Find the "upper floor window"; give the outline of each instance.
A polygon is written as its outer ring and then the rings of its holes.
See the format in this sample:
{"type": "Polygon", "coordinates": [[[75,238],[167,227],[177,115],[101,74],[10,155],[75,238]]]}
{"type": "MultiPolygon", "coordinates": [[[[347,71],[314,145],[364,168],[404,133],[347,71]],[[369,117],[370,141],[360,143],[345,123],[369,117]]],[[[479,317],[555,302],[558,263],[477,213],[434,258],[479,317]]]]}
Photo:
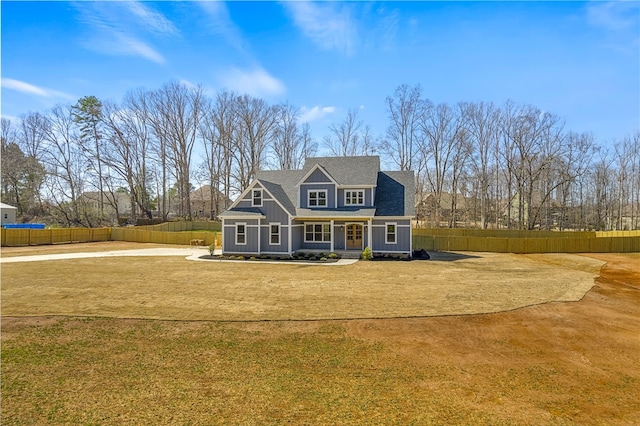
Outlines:
{"type": "Polygon", "coordinates": [[[256,189],[252,190],[252,206],[258,206],[258,207],[262,206],[262,190],[260,189],[256,189]]]}
{"type": "Polygon", "coordinates": [[[308,207],[327,207],[327,190],[314,190],[312,191],[308,191],[308,207]]]}
{"type": "Polygon", "coordinates": [[[345,191],[345,205],[349,206],[350,205],[364,205],[364,191],[362,190],[347,190],[349,191],[345,191]]]}

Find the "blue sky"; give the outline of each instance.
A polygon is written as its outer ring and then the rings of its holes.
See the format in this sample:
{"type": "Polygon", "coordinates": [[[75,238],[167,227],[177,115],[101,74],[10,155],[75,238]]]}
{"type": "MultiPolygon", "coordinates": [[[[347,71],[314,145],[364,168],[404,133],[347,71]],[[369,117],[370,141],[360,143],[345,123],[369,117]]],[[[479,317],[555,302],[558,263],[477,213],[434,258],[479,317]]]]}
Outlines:
{"type": "Polygon", "coordinates": [[[603,146],[640,128],[640,1],[550,2],[203,2],[1,2],[2,115],[11,119],[29,111],[43,111],[57,103],[72,103],[86,95],[119,102],[128,90],[139,88],[156,89],[171,79],[204,86],[211,95],[224,88],[259,96],[273,103],[287,101],[301,108],[302,120],[309,122],[318,141],[328,132],[328,124],[341,122],[349,108],[357,108],[364,123],[371,125],[374,135],[383,135],[387,124],[385,100],[399,84],[421,84],[424,96],[434,102],[493,101],[499,104],[509,99],[560,115],[570,130],[592,132],[603,146]]]}

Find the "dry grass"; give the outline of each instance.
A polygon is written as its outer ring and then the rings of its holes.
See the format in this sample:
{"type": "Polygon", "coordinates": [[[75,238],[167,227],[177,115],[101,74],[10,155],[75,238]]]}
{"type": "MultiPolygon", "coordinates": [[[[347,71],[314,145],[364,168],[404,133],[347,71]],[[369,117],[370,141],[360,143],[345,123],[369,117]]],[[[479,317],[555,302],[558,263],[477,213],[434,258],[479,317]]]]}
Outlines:
{"type": "Polygon", "coordinates": [[[398,262],[364,262],[343,266],[276,265],[250,262],[195,262],[173,257],[158,257],[79,259],[2,265],[2,315],[72,315],[191,320],[261,320],[371,318],[407,317],[496,312],[552,301],[577,301],[591,288],[602,261],[573,255],[523,255],[480,253],[472,255],[441,254],[432,261],[398,262]]]}
{"type": "Polygon", "coordinates": [[[480,256],[461,259],[455,261],[358,263],[352,267],[312,267],[192,262],[171,258],[131,258],[3,264],[2,377],[2,425],[125,424],[235,424],[258,425],[295,424],[342,425],[392,424],[441,425],[640,425],[640,335],[640,274],[637,254],[594,256],[608,261],[595,287],[578,303],[549,303],[497,314],[405,319],[261,322],[168,321],[131,319],[60,317],[7,317],[7,306],[14,311],[60,307],[83,314],[96,310],[154,316],[193,315],[203,309],[207,316],[278,315],[278,311],[246,308],[261,296],[290,314],[300,312],[304,303],[314,302],[303,294],[316,288],[326,307],[311,303],[314,312],[328,312],[329,308],[363,310],[357,303],[369,303],[369,310],[385,309],[379,300],[385,288],[388,300],[400,310],[403,302],[423,310],[430,306],[427,290],[451,309],[469,309],[475,297],[482,297],[479,286],[507,293],[500,298],[534,297],[541,289],[522,290],[539,286],[560,296],[576,291],[564,281],[580,281],[583,273],[592,277],[599,262],[576,256],[480,256]],[[206,281],[193,283],[184,273],[193,270],[206,281]],[[331,289],[349,300],[330,299],[327,294],[331,289]],[[121,270],[131,275],[110,286],[121,270]],[[505,268],[515,278],[507,280],[498,268],[505,268]],[[268,292],[283,292],[287,298],[269,297],[268,292]],[[356,287],[368,285],[370,297],[356,287]],[[420,302],[411,302],[411,292],[420,297],[420,302]],[[141,305],[143,299],[155,303],[154,307],[141,305]],[[223,280],[236,282],[234,286],[224,287],[223,280]],[[441,287],[450,287],[448,298],[441,287]],[[295,273],[299,281],[287,281],[295,273]],[[291,287],[298,282],[303,292],[291,287]],[[535,273],[538,281],[526,280],[535,273]],[[330,288],[331,278],[339,283],[330,288]]]}

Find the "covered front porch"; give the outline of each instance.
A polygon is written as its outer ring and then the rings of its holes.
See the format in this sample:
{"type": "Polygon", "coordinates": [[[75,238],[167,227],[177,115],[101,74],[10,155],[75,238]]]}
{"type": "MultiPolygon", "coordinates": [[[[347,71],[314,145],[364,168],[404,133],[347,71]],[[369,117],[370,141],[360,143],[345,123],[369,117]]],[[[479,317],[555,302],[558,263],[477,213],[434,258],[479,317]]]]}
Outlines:
{"type": "Polygon", "coordinates": [[[329,219],[323,218],[299,218],[295,228],[298,232],[293,233],[298,235],[297,244],[292,245],[292,250],[296,252],[319,253],[336,253],[345,258],[358,258],[366,246],[371,245],[372,233],[371,218],[333,218],[329,219]]]}

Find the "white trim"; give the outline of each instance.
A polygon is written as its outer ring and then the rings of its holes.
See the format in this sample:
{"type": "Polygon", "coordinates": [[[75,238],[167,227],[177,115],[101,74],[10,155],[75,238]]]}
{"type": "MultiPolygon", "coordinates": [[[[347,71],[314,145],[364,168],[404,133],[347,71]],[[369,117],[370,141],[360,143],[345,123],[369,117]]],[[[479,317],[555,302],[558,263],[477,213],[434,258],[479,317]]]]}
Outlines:
{"type": "Polygon", "coordinates": [[[303,242],[306,243],[331,243],[331,239],[333,235],[330,229],[330,240],[325,242],[324,237],[324,225],[330,225],[330,223],[328,222],[306,222],[304,223],[303,236],[303,242]],[[307,233],[306,229],[307,225],[313,225],[314,227],[312,234],[315,236],[316,233],[315,229],[315,225],[321,225],[322,227],[321,233],[322,235],[322,240],[320,241],[311,240],[307,240],[307,233]]]}
{"type": "MultiPolygon", "coordinates": [[[[259,182],[258,180],[254,180],[240,195],[232,204],[227,210],[227,211],[231,210],[237,206],[244,198],[259,182]]],[[[261,189],[265,189],[262,187],[261,185],[261,189]]],[[[251,200],[247,200],[251,202],[253,201],[251,200]]]]}
{"type": "Polygon", "coordinates": [[[320,189],[316,190],[310,190],[306,191],[307,193],[307,208],[328,208],[328,190],[326,189],[320,189]],[[310,204],[311,199],[310,195],[313,193],[317,194],[315,199],[317,203],[317,205],[313,206],[310,204]],[[324,193],[324,197],[325,205],[323,206],[319,205],[320,197],[320,193],[324,193]]]}
{"type": "MultiPolygon", "coordinates": [[[[411,225],[397,224],[396,222],[396,227],[399,228],[411,228],[411,225]]],[[[391,223],[389,222],[385,222],[385,224],[376,224],[371,226],[378,228],[382,228],[386,226],[386,223],[391,223]]]]}
{"type": "MultiPolygon", "coordinates": [[[[366,204],[366,190],[364,189],[346,189],[342,192],[344,192],[344,205],[345,207],[349,206],[365,206],[366,204]],[[348,204],[347,201],[348,197],[347,196],[348,191],[352,196],[353,194],[354,193],[362,193],[362,203],[352,203],[348,204]]],[[[359,194],[356,197],[356,201],[359,197],[360,199],[359,194]]],[[[351,199],[351,197],[348,198],[351,199]]]]}
{"type": "Polygon", "coordinates": [[[334,230],[335,226],[333,218],[331,221],[330,219],[330,251],[333,252],[334,252],[334,230]]]}
{"type": "Polygon", "coordinates": [[[384,226],[385,226],[385,244],[387,245],[398,244],[398,230],[397,223],[393,222],[386,222],[384,226]],[[390,234],[387,227],[391,225],[394,226],[394,231],[392,234],[394,237],[394,241],[389,241],[389,236],[390,234]]]}
{"type": "Polygon", "coordinates": [[[251,207],[262,207],[263,205],[264,189],[262,188],[257,189],[253,188],[251,192],[251,207]],[[254,202],[256,198],[255,196],[255,192],[256,192],[259,191],[260,193],[260,204],[255,204],[254,202]]]}
{"type": "Polygon", "coordinates": [[[258,221],[261,219],[266,219],[266,216],[262,215],[261,216],[251,215],[237,215],[239,216],[227,217],[226,220],[251,220],[258,221]]]}
{"type": "MultiPolygon", "coordinates": [[[[316,169],[320,169],[320,170],[330,181],[331,182],[337,186],[338,184],[329,173],[329,172],[324,169],[319,163],[316,163],[305,176],[299,180],[295,187],[299,187],[304,184],[320,184],[320,182],[316,182],[310,183],[303,182],[307,179],[314,173],[316,169]]],[[[327,184],[329,182],[323,182],[323,184],[327,184]]]]}
{"type": "Polygon", "coordinates": [[[235,245],[247,245],[247,224],[245,223],[239,222],[241,223],[235,223],[235,230],[236,228],[235,237],[235,245]],[[244,242],[240,243],[239,241],[238,243],[238,235],[239,237],[238,226],[240,226],[240,225],[244,227],[244,233],[241,235],[244,235],[244,242]]]}
{"type": "Polygon", "coordinates": [[[341,185],[340,184],[339,189],[372,189],[376,187],[376,185],[367,185],[361,184],[363,185],[341,185]]]}
{"type": "Polygon", "coordinates": [[[269,245],[273,246],[274,245],[280,246],[281,244],[281,231],[282,227],[280,222],[274,222],[267,224],[268,228],[269,232],[268,231],[269,237],[269,245]],[[271,227],[276,225],[278,230],[277,234],[278,238],[278,242],[273,244],[272,240],[272,236],[274,235],[271,230],[272,229],[271,227]]]}

